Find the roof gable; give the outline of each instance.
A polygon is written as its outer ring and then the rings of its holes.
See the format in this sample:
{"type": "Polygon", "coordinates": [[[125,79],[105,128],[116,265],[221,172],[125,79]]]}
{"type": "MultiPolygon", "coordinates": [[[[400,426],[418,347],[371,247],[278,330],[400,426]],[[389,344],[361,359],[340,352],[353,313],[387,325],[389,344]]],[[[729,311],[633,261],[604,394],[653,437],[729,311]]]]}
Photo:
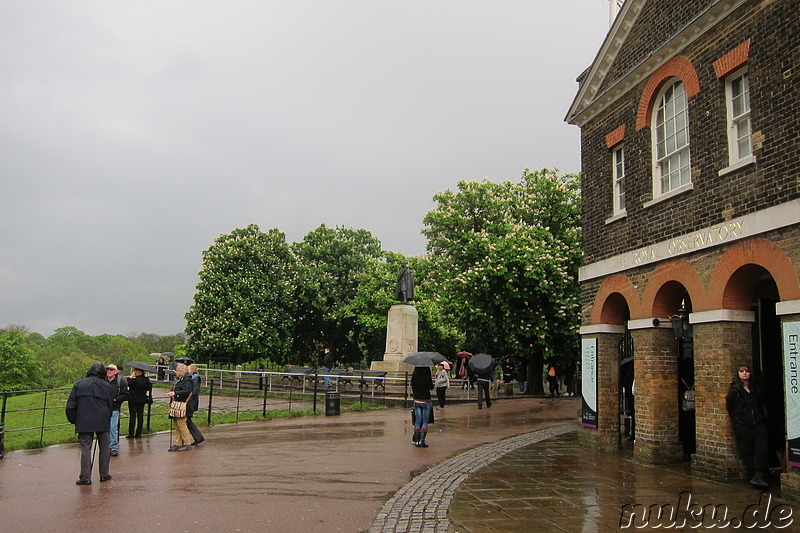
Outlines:
{"type": "Polygon", "coordinates": [[[733,11],[748,0],[685,1],[680,3],[673,0],[626,0],[613,24],[592,64],[579,78],[579,89],[565,119],[568,123],[582,126],[623,95],[645,80],[654,72],[684,50],[699,37],[707,32],[733,11]],[[653,36],[657,37],[648,46],[646,51],[639,50],[637,55],[629,53],[621,62],[626,46],[634,46],[644,38],[653,36]],[[681,6],[682,12],[676,13],[675,6],[681,6]],[[657,24],[659,17],[665,24],[657,24]]]}

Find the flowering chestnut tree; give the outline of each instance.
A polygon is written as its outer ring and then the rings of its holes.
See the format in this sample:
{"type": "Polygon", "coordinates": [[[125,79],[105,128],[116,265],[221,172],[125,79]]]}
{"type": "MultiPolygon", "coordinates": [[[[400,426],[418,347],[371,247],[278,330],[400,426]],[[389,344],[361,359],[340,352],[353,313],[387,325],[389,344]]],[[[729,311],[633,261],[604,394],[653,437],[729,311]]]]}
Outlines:
{"type": "Polygon", "coordinates": [[[446,190],[435,195],[434,200],[438,205],[425,216],[423,233],[427,236],[430,259],[436,266],[437,292],[443,300],[446,312],[454,318],[466,335],[465,349],[475,352],[482,351],[498,356],[514,355],[528,360],[530,393],[540,393],[542,388],[539,372],[546,358],[553,356],[576,357],[579,344],[580,295],[577,274],[581,259],[580,242],[580,184],[578,176],[546,169],[531,171],[526,169],[519,182],[459,181],[457,192],[446,190]]]}
{"type": "Polygon", "coordinates": [[[187,323],[186,331],[188,335],[187,354],[195,360],[229,360],[238,363],[254,358],[266,356],[275,361],[285,361],[291,351],[296,281],[295,261],[283,233],[276,228],[262,233],[256,225],[250,225],[220,236],[203,254],[203,260],[193,304],[185,316],[187,323]]]}

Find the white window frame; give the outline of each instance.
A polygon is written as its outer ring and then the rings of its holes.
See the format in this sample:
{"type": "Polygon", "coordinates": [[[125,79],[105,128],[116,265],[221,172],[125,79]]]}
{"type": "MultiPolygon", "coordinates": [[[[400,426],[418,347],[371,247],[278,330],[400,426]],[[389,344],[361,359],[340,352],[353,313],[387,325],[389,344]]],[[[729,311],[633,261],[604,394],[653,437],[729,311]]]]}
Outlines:
{"type": "Polygon", "coordinates": [[[653,170],[653,203],[692,188],[688,102],[685,85],[678,79],[672,79],[661,89],[655,102],[651,119],[653,170]]]}
{"type": "Polygon", "coordinates": [[[725,90],[727,113],[727,132],[729,151],[729,165],[735,165],[753,160],[752,132],[752,124],[750,118],[749,77],[747,68],[741,68],[725,78],[725,90]],[[740,93],[734,94],[734,83],[740,80],[744,80],[744,88],[740,93]]]}
{"type": "Polygon", "coordinates": [[[626,214],[625,195],[625,157],[624,144],[620,144],[612,148],[612,168],[613,206],[612,212],[614,216],[626,214]]]}

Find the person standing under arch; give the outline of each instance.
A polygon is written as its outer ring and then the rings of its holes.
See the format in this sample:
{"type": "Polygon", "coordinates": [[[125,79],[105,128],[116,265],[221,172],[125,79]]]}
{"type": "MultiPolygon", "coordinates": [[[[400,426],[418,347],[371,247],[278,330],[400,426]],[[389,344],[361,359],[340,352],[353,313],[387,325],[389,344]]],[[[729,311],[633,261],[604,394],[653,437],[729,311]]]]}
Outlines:
{"type": "Polygon", "coordinates": [[[726,406],[732,420],[739,454],[747,470],[747,474],[750,484],[760,488],[769,488],[768,467],[769,445],[766,413],[761,390],[752,380],[752,367],[748,364],[741,364],[726,396],[726,406]]]}

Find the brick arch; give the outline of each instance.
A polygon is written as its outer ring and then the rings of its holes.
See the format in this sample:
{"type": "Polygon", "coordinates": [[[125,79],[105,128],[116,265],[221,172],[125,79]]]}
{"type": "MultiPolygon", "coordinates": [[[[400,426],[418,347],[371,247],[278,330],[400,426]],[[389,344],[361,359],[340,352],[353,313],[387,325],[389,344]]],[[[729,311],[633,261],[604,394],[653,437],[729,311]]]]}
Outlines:
{"type": "Polygon", "coordinates": [[[761,238],[753,238],[732,245],[719,260],[712,274],[708,292],[708,302],[712,309],[740,309],[749,310],[751,305],[752,286],[762,271],[767,271],[777,286],[781,301],[800,299],[800,284],[795,266],[785,252],[771,241],[761,238]]]}
{"type": "Polygon", "coordinates": [[[699,78],[695,69],[690,61],[685,56],[675,56],[663,65],[650,76],[643,90],[637,112],[636,130],[638,131],[648,126],[652,115],[655,95],[667,79],[674,77],[679,78],[685,85],[687,100],[699,93],[700,89],[699,78]]]}
{"type": "Polygon", "coordinates": [[[673,314],[680,302],[674,302],[677,297],[675,292],[679,286],[688,293],[691,303],[692,312],[707,310],[707,299],[703,284],[698,273],[686,260],[677,259],[659,264],[650,276],[642,296],[641,310],[643,314],[636,318],[665,317],[673,314]]]}
{"type": "Polygon", "coordinates": [[[625,320],[636,314],[639,306],[639,299],[633,284],[627,276],[617,274],[604,279],[595,298],[592,310],[592,324],[613,324],[620,325],[624,324],[625,320]],[[623,309],[623,305],[627,305],[627,309],[623,309]]]}

